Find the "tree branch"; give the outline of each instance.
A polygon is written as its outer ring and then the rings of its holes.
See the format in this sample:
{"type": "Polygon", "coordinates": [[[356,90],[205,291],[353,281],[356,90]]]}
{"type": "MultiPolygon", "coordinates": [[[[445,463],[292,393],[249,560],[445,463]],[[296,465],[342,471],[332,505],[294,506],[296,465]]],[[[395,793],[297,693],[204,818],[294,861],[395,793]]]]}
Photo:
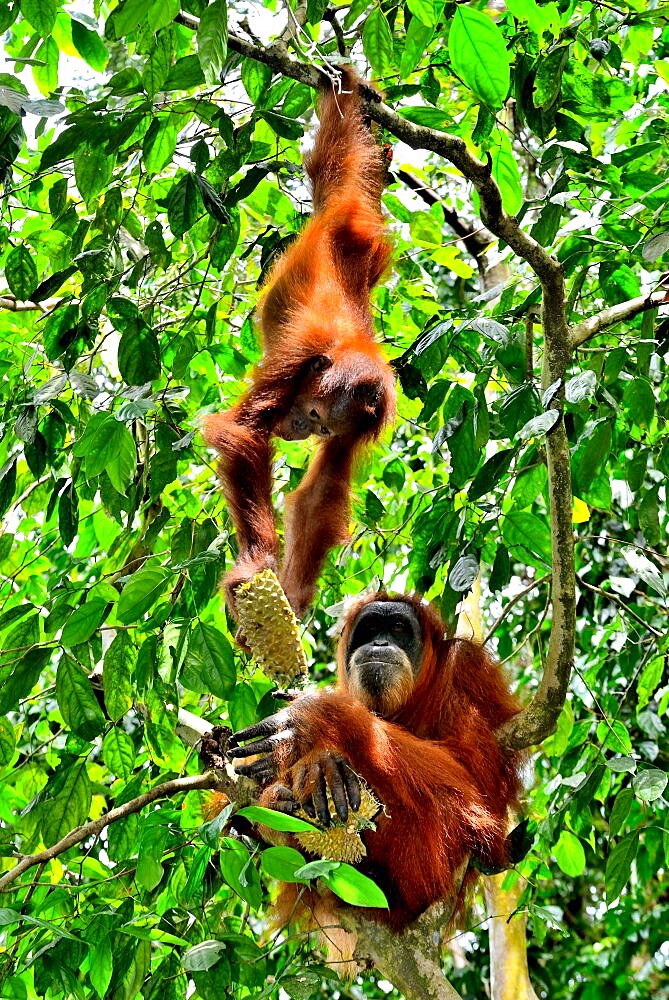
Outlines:
{"type": "Polygon", "coordinates": [[[218,772],[208,771],[203,774],[177,778],[158,785],[139,796],[111,810],[95,820],[74,829],[54,845],[33,855],[26,856],[12,869],[0,877],[0,891],[7,891],[9,887],[24,872],[32,867],[44,864],[90,837],[97,837],[105,827],[132,814],[139,812],[148,805],[158,799],[194,790],[211,789],[219,790],[221,786],[221,778],[218,772]]]}
{"type": "Polygon", "coordinates": [[[341,910],[341,918],[346,928],[354,931],[357,935],[356,958],[370,960],[381,974],[390,981],[407,1000],[461,1000],[461,996],[446,978],[441,966],[438,942],[440,938],[439,932],[448,924],[451,914],[445,911],[446,904],[441,902],[435,904],[412,925],[399,934],[384,926],[368,919],[355,910],[341,910]]]}
{"type": "Polygon", "coordinates": [[[419,195],[426,204],[430,205],[439,204],[444,214],[444,218],[447,224],[464,244],[471,256],[478,261],[493,240],[493,236],[481,227],[475,229],[463,221],[455,210],[448,208],[441,197],[406,170],[400,169],[397,173],[398,179],[419,195]]]}
{"type": "Polygon", "coordinates": [[[545,437],[550,507],[552,583],[552,618],[549,645],[543,676],[532,702],[500,730],[500,738],[505,745],[518,749],[541,743],[554,731],[565,700],[572,669],[575,639],[575,575],[572,512],[573,501],[569,445],[563,417],[565,376],[572,354],[565,314],[565,290],[563,274],[560,269],[547,280],[542,279],[542,320],[545,346],[542,373],[542,390],[557,383],[558,389],[550,405],[560,411],[560,417],[545,437]]]}
{"type": "Polygon", "coordinates": [[[586,320],[570,328],[570,344],[573,350],[592,337],[617,324],[626,320],[630,320],[641,313],[657,307],[664,303],[669,303],[669,291],[661,290],[646,296],[640,296],[605,309],[586,320]]]}
{"type": "Polygon", "coordinates": [[[50,300],[50,302],[39,303],[35,303],[29,300],[25,301],[17,300],[14,296],[8,295],[2,295],[0,298],[0,308],[14,312],[33,311],[40,311],[45,312],[57,305],[59,300],[50,300]]]}

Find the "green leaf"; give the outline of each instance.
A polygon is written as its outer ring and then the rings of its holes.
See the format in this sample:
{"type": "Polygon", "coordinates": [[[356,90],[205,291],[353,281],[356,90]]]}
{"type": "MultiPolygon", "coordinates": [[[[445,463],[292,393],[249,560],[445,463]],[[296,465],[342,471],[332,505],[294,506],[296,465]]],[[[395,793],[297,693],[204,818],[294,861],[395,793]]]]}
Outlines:
{"type": "Polygon", "coordinates": [[[48,318],[44,326],[43,339],[44,349],[48,360],[53,361],[62,355],[76,336],[79,313],[78,305],[68,304],[55,309],[48,318]]]}
{"type": "Polygon", "coordinates": [[[44,39],[49,36],[53,29],[56,22],[57,8],[55,0],[21,0],[21,13],[44,39]]]}
{"type": "Polygon", "coordinates": [[[407,6],[410,11],[414,15],[414,19],[418,19],[422,23],[433,28],[438,25],[443,9],[443,5],[437,0],[407,0],[407,6]]]}
{"type": "Polygon", "coordinates": [[[143,144],[143,155],[146,168],[149,174],[157,173],[172,160],[176,148],[177,130],[169,121],[160,117],[153,119],[146,133],[143,144]]]}
{"type": "Polygon", "coordinates": [[[632,788],[624,788],[618,794],[614,802],[609,821],[609,833],[611,838],[617,836],[621,829],[629,813],[634,798],[634,794],[632,788]]]}
{"type": "MultiPolygon", "coordinates": [[[[492,174],[500,189],[505,210],[510,215],[516,215],[522,206],[523,194],[518,165],[510,140],[506,132],[498,132],[495,141],[491,146],[490,152],[492,159],[492,174]]],[[[458,13],[468,8],[458,7],[458,13]]]]}
{"type": "Polygon", "coordinates": [[[340,863],[336,870],[322,877],[329,889],[350,905],[365,907],[376,907],[388,909],[388,903],[384,893],[372,880],[358,871],[350,865],[345,863],[340,863]]]}
{"type": "Polygon", "coordinates": [[[180,678],[185,687],[196,692],[210,692],[223,700],[227,700],[234,688],[236,681],[236,673],[232,649],[225,635],[212,625],[197,622],[189,642],[187,654],[180,678]]]}
{"type": "Polygon", "coordinates": [[[534,105],[537,109],[546,110],[552,107],[557,99],[560,92],[563,71],[568,61],[569,53],[569,46],[561,46],[551,50],[547,55],[539,58],[534,80],[533,101],[534,105]]]}
{"type": "Polygon", "coordinates": [[[275,112],[263,110],[257,111],[258,117],[266,121],[277,135],[288,140],[295,140],[300,138],[304,132],[302,125],[294,120],[275,112]]]}
{"type": "Polygon", "coordinates": [[[655,397],[649,382],[643,378],[634,378],[633,380],[626,382],[623,394],[623,407],[629,422],[645,429],[650,425],[655,415],[655,397]]]}
{"type": "Polygon", "coordinates": [[[552,852],[561,870],[566,874],[572,877],[576,877],[582,874],[585,868],[585,853],[579,838],[564,828],[557,843],[553,848],[552,852]]]}
{"type": "Polygon", "coordinates": [[[388,21],[380,6],[377,6],[369,13],[365,21],[362,38],[364,52],[371,65],[375,76],[382,77],[390,75],[393,67],[393,37],[388,21]]]}
{"type": "Polygon", "coordinates": [[[618,897],[630,878],[632,863],[636,856],[639,844],[639,831],[634,831],[619,842],[611,851],[607,860],[605,875],[606,894],[607,902],[610,903],[618,897]]]}
{"type": "Polygon", "coordinates": [[[400,61],[400,75],[404,77],[409,76],[414,70],[420,61],[430,42],[434,32],[432,27],[421,22],[418,18],[414,17],[410,23],[406,35],[405,42],[400,61]]]}
{"type": "Polygon", "coordinates": [[[76,181],[79,192],[87,203],[107,187],[112,176],[115,161],[115,157],[106,155],[103,144],[91,145],[87,143],[82,146],[74,153],[73,160],[76,181]]]}
{"type": "Polygon", "coordinates": [[[59,533],[64,545],[70,545],[77,535],[79,519],[78,502],[78,496],[73,482],[71,482],[65,488],[60,495],[58,503],[58,521],[59,533]]]}
{"type": "Polygon", "coordinates": [[[197,185],[192,175],[187,173],[176,183],[172,187],[168,196],[167,205],[168,222],[174,235],[180,237],[194,225],[198,218],[201,203],[197,185]]]}
{"type": "Polygon", "coordinates": [[[631,741],[626,727],[619,719],[612,722],[603,721],[598,724],[597,729],[597,738],[603,746],[619,754],[630,754],[632,750],[631,741]]]}
{"type": "Polygon", "coordinates": [[[261,824],[273,830],[283,832],[313,832],[318,830],[313,824],[293,816],[260,806],[250,806],[238,810],[238,815],[245,817],[252,822],[261,824]]]}
{"type": "Polygon", "coordinates": [[[16,738],[12,724],[6,718],[0,717],[0,769],[4,769],[11,761],[15,752],[16,742],[16,738]]]}
{"type": "Polygon", "coordinates": [[[124,632],[119,632],[109,646],[104,656],[103,671],[103,688],[106,708],[111,719],[115,722],[123,716],[132,707],[133,699],[133,674],[137,656],[136,649],[129,635],[124,632]]]}
{"type": "Polygon", "coordinates": [[[172,22],[180,12],[181,7],[180,0],[151,0],[147,13],[147,19],[150,29],[155,33],[172,22]]]}
{"type": "Polygon", "coordinates": [[[85,458],[87,478],[92,479],[105,471],[117,491],[123,494],[134,477],[137,458],[134,440],[130,432],[123,424],[107,413],[96,413],[90,420],[83,435],[74,445],[74,455],[85,458]]]}
{"type": "Polygon", "coordinates": [[[38,275],[36,266],[30,251],[25,245],[22,244],[11,249],[5,261],[5,277],[10,290],[19,301],[29,301],[38,284],[38,275]]]}
{"type": "Polygon", "coordinates": [[[84,670],[69,656],[63,656],[60,661],[56,675],[55,693],[59,708],[64,719],[69,728],[83,739],[91,740],[102,732],[105,726],[105,718],[98,704],[90,682],[84,670]]]}
{"type": "Polygon", "coordinates": [[[304,866],[305,860],[298,850],[285,846],[283,847],[271,847],[264,850],[261,856],[261,865],[265,874],[280,881],[300,883],[308,880],[296,876],[296,871],[304,866]]]}
{"type": "Polygon", "coordinates": [[[118,364],[121,375],[129,385],[144,385],[160,377],[161,372],[160,349],[157,336],[151,328],[146,325],[140,325],[134,329],[130,329],[121,337],[118,348],[118,364]]]}
{"type": "Polygon", "coordinates": [[[221,226],[211,247],[210,256],[212,266],[218,270],[222,269],[231,257],[238,243],[240,232],[240,219],[238,207],[234,206],[229,211],[229,224],[221,226]]]}
{"type": "Polygon", "coordinates": [[[113,31],[115,39],[120,39],[135,30],[142,22],[147,15],[147,0],[127,0],[115,11],[113,21],[113,31]]]}
{"type": "Polygon", "coordinates": [[[19,701],[28,696],[39,678],[46,664],[51,659],[51,648],[38,648],[30,649],[22,655],[14,650],[12,646],[15,638],[11,635],[5,640],[7,643],[8,657],[3,656],[0,665],[3,681],[0,687],[0,716],[18,708],[19,701]]]}
{"type": "Polygon", "coordinates": [[[101,73],[105,68],[109,59],[109,54],[104,43],[96,31],[91,30],[74,18],[72,23],[72,40],[76,49],[90,67],[101,73]]]}
{"type": "Polygon", "coordinates": [[[42,839],[47,847],[55,843],[87,819],[90,807],[92,795],[91,784],[86,770],[87,758],[82,757],[67,765],[59,767],[55,777],[52,781],[54,794],[43,802],[40,810],[42,839]]]}
{"type": "Polygon", "coordinates": [[[89,974],[90,981],[101,1000],[108,995],[107,991],[110,983],[113,971],[113,961],[110,937],[101,937],[91,951],[91,956],[89,974]]]}
{"type": "Polygon", "coordinates": [[[666,773],[658,768],[648,768],[637,773],[632,780],[633,787],[637,798],[643,802],[650,802],[656,800],[663,794],[664,790],[667,785],[668,777],[666,773]]]}
{"type": "Polygon", "coordinates": [[[500,109],[506,99],[510,83],[510,61],[503,37],[499,29],[489,16],[469,6],[459,5],[449,31],[448,46],[450,60],[454,71],[482,102],[494,110],[500,109]]]}
{"type": "Polygon", "coordinates": [[[639,677],[637,685],[637,708],[640,709],[646,706],[661,682],[664,670],[664,657],[661,655],[650,660],[643,669],[639,677]]]}
{"type": "Polygon", "coordinates": [[[254,909],[258,908],[262,900],[262,890],[258,873],[247,848],[241,843],[230,838],[224,838],[221,843],[219,863],[223,877],[230,886],[254,909]]]}
{"type": "Polygon", "coordinates": [[[156,565],[147,563],[128,580],[121,593],[117,608],[117,619],[122,624],[128,625],[141,619],[145,613],[153,607],[162,593],[170,577],[166,571],[156,565]]]}
{"type": "Polygon", "coordinates": [[[113,775],[127,780],[131,777],[134,768],[135,754],[133,742],[130,736],[116,725],[108,732],[103,741],[102,748],[102,759],[113,775]]]}
{"type": "Polygon", "coordinates": [[[4,516],[12,502],[16,488],[16,459],[6,463],[0,470],[0,517],[4,516]]]}
{"type": "Polygon", "coordinates": [[[517,558],[529,558],[531,562],[550,567],[551,561],[551,541],[550,530],[547,523],[529,512],[513,511],[504,517],[502,524],[502,537],[510,549],[516,550],[517,558]]]}
{"type": "Polygon", "coordinates": [[[225,0],[215,0],[202,12],[197,33],[197,53],[206,83],[218,85],[227,54],[227,6],[225,0]]]}
{"type": "Polygon", "coordinates": [[[241,71],[241,79],[245,90],[252,102],[256,105],[261,103],[269,88],[272,77],[272,72],[271,68],[251,58],[245,58],[242,64],[241,71]]]}
{"type": "Polygon", "coordinates": [[[64,646],[71,647],[87,641],[99,627],[109,611],[109,602],[102,598],[91,598],[72,612],[63,629],[61,640],[64,646]]]}
{"type": "Polygon", "coordinates": [[[544,2],[541,7],[535,0],[508,0],[507,9],[517,18],[527,22],[531,30],[540,35],[547,30],[551,30],[553,34],[557,35],[560,29],[560,15],[557,3],[553,2],[544,2]]]}
{"type": "Polygon", "coordinates": [[[33,68],[33,77],[42,94],[47,96],[53,92],[58,85],[58,61],[60,53],[53,38],[46,37],[35,54],[35,64],[33,68]]]}

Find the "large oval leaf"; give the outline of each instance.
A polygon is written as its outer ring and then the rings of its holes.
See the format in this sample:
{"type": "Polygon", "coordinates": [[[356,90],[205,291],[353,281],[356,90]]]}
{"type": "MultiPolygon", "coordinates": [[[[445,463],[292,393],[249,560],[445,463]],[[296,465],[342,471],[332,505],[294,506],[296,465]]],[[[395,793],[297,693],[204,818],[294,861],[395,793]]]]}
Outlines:
{"type": "Polygon", "coordinates": [[[494,110],[501,108],[508,93],[510,81],[510,60],[501,31],[489,16],[468,6],[459,5],[449,32],[448,46],[451,63],[455,72],[482,102],[494,110]]]}

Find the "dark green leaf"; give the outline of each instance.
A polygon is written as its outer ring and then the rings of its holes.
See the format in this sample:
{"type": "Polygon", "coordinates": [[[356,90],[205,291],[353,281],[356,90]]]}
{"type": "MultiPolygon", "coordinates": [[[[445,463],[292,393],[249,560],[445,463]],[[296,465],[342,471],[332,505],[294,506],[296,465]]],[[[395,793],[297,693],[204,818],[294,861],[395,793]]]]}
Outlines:
{"type": "Polygon", "coordinates": [[[10,250],[5,262],[5,277],[10,290],[17,299],[23,301],[29,301],[37,285],[38,281],[37,269],[29,249],[22,244],[10,250]]]}
{"type": "Polygon", "coordinates": [[[227,54],[227,6],[225,0],[214,0],[204,11],[200,18],[197,34],[198,56],[206,84],[218,84],[227,54]]]}
{"type": "Polygon", "coordinates": [[[190,639],[186,658],[181,675],[181,681],[188,689],[198,692],[209,692],[226,701],[235,687],[236,673],[232,648],[223,633],[211,625],[198,622],[190,639]]]}
{"type": "Polygon", "coordinates": [[[144,325],[138,329],[130,330],[121,337],[118,349],[118,363],[120,373],[129,385],[143,385],[160,377],[161,371],[159,343],[156,335],[150,327],[144,325]]]}
{"type": "Polygon", "coordinates": [[[107,187],[111,178],[115,161],[115,157],[107,155],[102,145],[92,145],[86,144],[78,148],[73,158],[76,182],[80,193],[86,202],[90,201],[107,187]]]}
{"type": "Polygon", "coordinates": [[[64,626],[61,640],[64,646],[71,647],[88,641],[104,620],[109,610],[109,602],[102,598],[92,598],[74,610],[64,626]]]}
{"type": "Polygon", "coordinates": [[[149,174],[159,173],[172,159],[176,148],[177,131],[174,125],[168,120],[156,116],[152,121],[144,138],[143,147],[143,155],[146,168],[149,174]]]}
{"type": "Polygon", "coordinates": [[[613,902],[620,894],[630,877],[632,863],[636,856],[639,844],[639,832],[635,831],[624,838],[611,850],[606,865],[606,898],[609,903],[613,902]]]}
{"type": "Polygon", "coordinates": [[[69,656],[63,656],[60,661],[56,675],[56,697],[60,711],[68,727],[83,739],[90,740],[102,732],[105,725],[105,719],[97,701],[90,682],[84,670],[69,656]]]}
{"type": "Polygon", "coordinates": [[[136,648],[127,632],[119,632],[112,641],[104,655],[103,674],[103,685],[105,704],[110,717],[113,721],[117,721],[132,707],[133,699],[133,673],[137,655],[136,648]]]}
{"type": "Polygon", "coordinates": [[[16,460],[10,460],[0,470],[0,517],[4,516],[10,506],[13,499],[16,487],[16,460]]]}
{"type": "Polygon", "coordinates": [[[117,619],[122,624],[130,624],[139,620],[154,606],[161,595],[169,579],[169,575],[161,568],[153,564],[146,564],[129,578],[124,586],[117,608],[117,619]]]}
{"type": "Polygon", "coordinates": [[[44,39],[52,32],[56,20],[57,8],[55,0],[21,0],[21,12],[24,16],[44,39]]]}

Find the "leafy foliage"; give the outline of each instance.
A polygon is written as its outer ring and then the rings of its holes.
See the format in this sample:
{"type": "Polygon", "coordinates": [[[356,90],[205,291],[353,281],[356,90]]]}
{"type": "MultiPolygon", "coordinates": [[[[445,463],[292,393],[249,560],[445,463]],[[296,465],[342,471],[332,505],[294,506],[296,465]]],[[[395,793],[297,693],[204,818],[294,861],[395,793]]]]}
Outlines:
{"type": "MultiPolygon", "coordinates": [[[[128,0],[84,14],[57,0],[21,0],[0,9],[8,71],[0,75],[0,170],[3,180],[0,507],[6,524],[0,539],[0,849],[4,862],[54,844],[72,829],[177,774],[197,774],[198,762],[176,734],[178,707],[240,729],[271,711],[270,684],[236,649],[217,584],[236,549],[212,466],[197,433],[198,414],[233,404],[259,354],[251,318],[261,275],[309,210],[301,172],[301,138],[312,126],[312,92],[234,48],[245,7],[203,0],[128,0]]],[[[555,735],[541,748],[527,804],[539,834],[520,871],[529,881],[522,901],[531,917],[530,969],[538,995],[598,1000],[623,987],[630,998],[658,997],[666,964],[667,903],[656,876],[667,867],[667,529],[669,319],[650,309],[582,344],[565,387],[575,496],[579,619],[575,677],[555,735]]],[[[307,635],[318,679],[330,677],[329,606],[375,582],[423,591],[450,621],[481,567],[487,621],[497,620],[493,641],[528,698],[539,678],[549,627],[550,529],[543,439],[555,420],[550,389],[541,393],[537,281],[504,247],[497,282],[469,188],[434,156],[398,148],[385,203],[398,251],[392,277],[376,297],[377,326],[402,385],[397,429],[359,469],[353,538],[327,565],[307,635]],[[423,197],[412,194],[401,175],[416,179],[423,197]]],[[[669,255],[668,187],[669,27],[661,6],[640,0],[603,4],[509,0],[501,13],[480,2],[354,4],[329,12],[310,0],[307,21],[292,43],[294,58],[337,53],[331,18],[405,120],[458,135],[490,163],[506,207],[564,266],[570,323],[656,289],[669,255]]],[[[197,792],[126,817],[17,881],[0,910],[0,995],[10,998],[208,996],[311,997],[340,990],[299,932],[277,943],[259,934],[270,876],[323,879],[345,899],[378,906],[374,890],[346,867],[301,869],[293,856],[206,832],[197,792]]],[[[485,935],[470,941],[471,963],[451,976],[463,996],[480,996],[488,964],[485,935]]],[[[299,483],[308,449],[296,442],[279,448],[281,493],[299,483]]],[[[261,54],[275,14],[250,16],[261,54]]],[[[372,974],[360,986],[367,997],[385,996],[372,974]]]]}

